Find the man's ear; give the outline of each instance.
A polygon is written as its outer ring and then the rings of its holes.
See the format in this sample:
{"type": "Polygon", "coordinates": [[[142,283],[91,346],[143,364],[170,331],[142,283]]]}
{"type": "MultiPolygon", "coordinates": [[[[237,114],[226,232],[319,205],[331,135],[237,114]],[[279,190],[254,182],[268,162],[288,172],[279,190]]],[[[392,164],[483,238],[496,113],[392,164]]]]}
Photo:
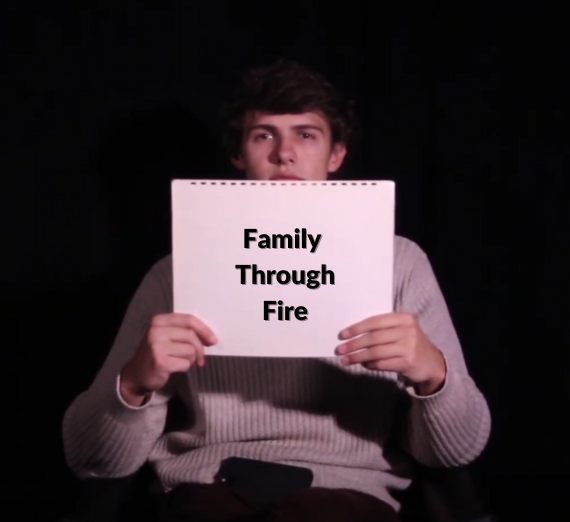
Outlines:
{"type": "Polygon", "coordinates": [[[232,163],[238,170],[243,171],[245,170],[245,164],[241,156],[242,155],[238,155],[230,158],[232,163]]]}
{"type": "Polygon", "coordinates": [[[333,146],[329,160],[328,169],[328,173],[333,173],[337,171],[341,166],[347,153],[347,149],[345,143],[337,143],[333,146]]]}

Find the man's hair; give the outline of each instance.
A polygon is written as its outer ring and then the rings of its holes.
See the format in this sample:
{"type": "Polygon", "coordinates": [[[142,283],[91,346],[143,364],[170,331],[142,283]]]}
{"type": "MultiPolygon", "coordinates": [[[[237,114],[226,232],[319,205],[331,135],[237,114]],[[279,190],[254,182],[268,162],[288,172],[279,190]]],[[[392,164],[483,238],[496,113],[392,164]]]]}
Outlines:
{"type": "Polygon", "coordinates": [[[249,111],[266,112],[272,114],[300,114],[306,112],[320,112],[328,121],[331,128],[333,144],[341,142],[348,146],[355,136],[357,131],[352,102],[347,100],[321,75],[293,61],[282,59],[271,65],[247,71],[243,77],[241,83],[222,107],[220,114],[220,122],[223,145],[231,158],[239,155],[241,146],[244,118],[249,111]]]}

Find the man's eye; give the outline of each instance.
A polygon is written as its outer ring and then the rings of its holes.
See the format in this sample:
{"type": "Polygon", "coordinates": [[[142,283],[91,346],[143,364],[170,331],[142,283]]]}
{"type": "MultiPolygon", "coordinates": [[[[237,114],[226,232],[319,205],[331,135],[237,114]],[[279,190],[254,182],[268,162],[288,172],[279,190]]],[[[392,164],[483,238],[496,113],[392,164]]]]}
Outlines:
{"type": "Polygon", "coordinates": [[[257,141],[268,139],[272,136],[268,133],[262,133],[257,135],[253,138],[257,141]]]}
{"type": "Polygon", "coordinates": [[[301,135],[303,139],[313,139],[314,137],[314,135],[310,133],[306,132],[302,132],[301,135]]]}

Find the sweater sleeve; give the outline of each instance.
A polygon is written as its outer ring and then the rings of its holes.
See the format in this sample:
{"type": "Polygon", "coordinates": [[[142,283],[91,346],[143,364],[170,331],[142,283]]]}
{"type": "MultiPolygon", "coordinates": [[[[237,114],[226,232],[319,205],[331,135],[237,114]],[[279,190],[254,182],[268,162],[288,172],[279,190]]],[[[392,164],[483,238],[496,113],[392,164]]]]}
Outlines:
{"type": "Polygon", "coordinates": [[[63,423],[63,442],[66,461],[71,470],[81,478],[95,477],[112,478],[127,476],[135,472],[145,463],[153,446],[164,430],[169,393],[166,388],[156,393],[141,407],[131,407],[121,398],[119,390],[119,377],[122,367],[134,354],[154,315],[168,311],[167,278],[162,275],[158,262],[145,277],[132,298],[110,352],[90,387],[75,399],[64,414],[63,423]]]}
{"type": "Polygon", "coordinates": [[[431,467],[449,467],[465,465],[473,461],[482,453],[489,439],[491,426],[491,416],[487,402],[468,372],[458,337],[455,330],[445,301],[428,258],[420,247],[410,242],[406,258],[414,260],[401,289],[401,311],[415,314],[424,333],[443,354],[447,368],[446,380],[440,390],[429,396],[418,396],[410,385],[405,388],[410,401],[404,447],[418,462],[431,467]]]}

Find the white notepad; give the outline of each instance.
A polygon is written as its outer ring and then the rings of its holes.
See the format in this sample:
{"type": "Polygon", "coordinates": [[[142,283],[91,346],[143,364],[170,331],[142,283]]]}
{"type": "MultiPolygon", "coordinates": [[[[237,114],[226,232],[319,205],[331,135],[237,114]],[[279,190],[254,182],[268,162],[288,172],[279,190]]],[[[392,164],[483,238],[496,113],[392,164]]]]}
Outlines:
{"type": "Polygon", "coordinates": [[[373,315],[391,312],[393,308],[393,280],[395,185],[392,181],[326,182],[289,182],[174,180],[172,184],[174,312],[195,314],[214,330],[221,342],[206,350],[209,355],[273,357],[334,357],[340,330],[373,315]],[[305,270],[305,284],[279,284],[276,276],[284,283],[295,270],[298,282],[305,270]],[[319,288],[313,289],[307,287],[309,271],[318,271],[319,288]],[[254,285],[252,269],[237,269],[236,265],[256,265],[266,281],[258,274],[254,285]],[[318,244],[312,253],[309,235],[321,236],[318,244]],[[334,274],[334,285],[329,272],[322,279],[323,265],[334,274]],[[267,284],[268,271],[274,271],[271,285],[267,284]],[[257,230],[248,232],[249,248],[245,248],[246,229],[257,230]],[[264,235],[269,236],[269,246],[278,248],[259,248],[268,244],[264,235]],[[264,320],[265,309],[274,311],[264,320]],[[285,315],[285,307],[289,307],[289,321],[285,315]],[[278,301],[282,301],[280,321],[278,301]]]}

